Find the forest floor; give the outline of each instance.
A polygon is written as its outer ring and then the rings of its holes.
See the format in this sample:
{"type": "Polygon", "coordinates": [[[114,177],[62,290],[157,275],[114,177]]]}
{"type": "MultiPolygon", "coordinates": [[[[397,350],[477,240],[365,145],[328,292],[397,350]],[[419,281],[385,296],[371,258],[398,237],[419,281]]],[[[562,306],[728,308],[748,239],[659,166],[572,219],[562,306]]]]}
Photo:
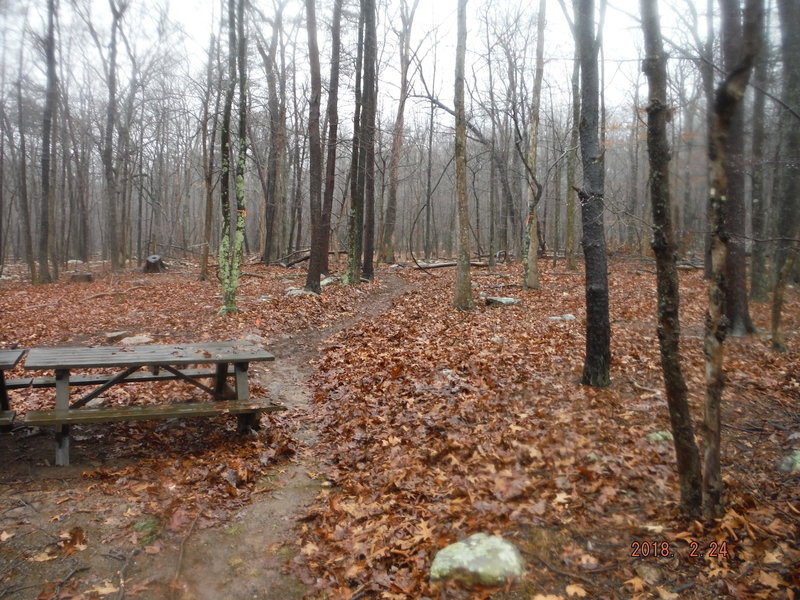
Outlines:
{"type": "MultiPolygon", "coordinates": [[[[284,296],[288,288],[303,286],[303,270],[246,265],[238,315],[218,317],[219,283],[198,281],[190,268],[156,275],[108,273],[97,267],[93,283],[59,283],[36,288],[13,279],[0,282],[0,347],[101,344],[109,332],[124,330],[162,343],[247,338],[263,344],[277,356],[274,363],[254,365],[254,393],[286,404],[289,410],[264,416],[259,434],[240,440],[233,419],[217,418],[75,427],[71,467],[54,468],[52,431],[21,427],[0,434],[0,599],[300,599],[493,597],[497,600],[589,598],[800,598],[800,474],[779,473],[776,461],[800,446],[800,292],[789,289],[784,315],[787,353],[775,354],[763,333],[727,342],[723,445],[726,513],[714,523],[687,522],[676,512],[677,486],[671,442],[662,438],[669,425],[662,389],[655,324],[654,265],[646,260],[611,262],[612,387],[599,391],[578,384],[583,358],[583,275],[543,262],[543,290],[522,290],[520,265],[473,271],[475,294],[519,297],[521,304],[462,313],[451,309],[452,268],[424,273],[410,269],[380,269],[375,284],[326,287],[322,297],[284,296]],[[478,531],[497,532],[518,544],[529,568],[523,582],[506,591],[467,594],[429,584],[426,573],[436,549],[478,531]]],[[[681,272],[684,368],[697,423],[702,416],[705,287],[699,270],[681,272]]],[[[110,403],[157,401],[162,394],[193,396],[181,383],[162,383],[113,388],[105,394],[110,403]]],[[[11,405],[20,413],[52,404],[52,389],[12,391],[11,405]]],[[[756,326],[767,328],[768,306],[752,304],[756,326]]]]}

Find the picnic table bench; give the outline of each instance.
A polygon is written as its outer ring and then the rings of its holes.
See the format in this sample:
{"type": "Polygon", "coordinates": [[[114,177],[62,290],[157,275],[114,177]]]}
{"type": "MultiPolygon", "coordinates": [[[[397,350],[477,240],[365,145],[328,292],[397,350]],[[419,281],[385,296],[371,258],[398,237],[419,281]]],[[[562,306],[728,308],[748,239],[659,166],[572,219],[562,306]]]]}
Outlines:
{"type": "MultiPolygon", "coordinates": [[[[265,411],[284,410],[282,406],[265,401],[250,399],[248,369],[250,362],[274,360],[274,356],[260,347],[247,341],[163,345],[38,348],[29,349],[24,365],[25,371],[54,370],[55,377],[34,377],[9,381],[3,388],[38,387],[55,387],[55,408],[48,410],[28,411],[24,419],[25,425],[56,425],[56,465],[69,465],[70,424],[210,416],[220,414],[236,414],[240,433],[256,426],[258,414],[265,411]],[[180,398],[171,402],[119,407],[85,407],[90,402],[115,385],[171,379],[186,381],[211,396],[208,402],[182,402],[180,398]],[[115,374],[71,374],[72,369],[119,368],[115,374]],[[70,387],[96,385],[96,389],[71,400],[70,387]],[[212,365],[211,369],[188,369],[189,365],[212,365]],[[198,380],[213,377],[212,385],[207,385],[198,380]],[[226,384],[229,376],[233,378],[233,387],[226,384]]],[[[0,353],[0,367],[12,361],[15,365],[21,356],[4,355],[0,353]]]]}

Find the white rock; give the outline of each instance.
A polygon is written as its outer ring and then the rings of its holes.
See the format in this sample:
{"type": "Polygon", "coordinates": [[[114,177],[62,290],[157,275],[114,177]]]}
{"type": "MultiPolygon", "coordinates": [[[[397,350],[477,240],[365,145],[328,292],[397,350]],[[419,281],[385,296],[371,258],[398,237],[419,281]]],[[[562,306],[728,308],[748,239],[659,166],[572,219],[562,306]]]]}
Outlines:
{"type": "Polygon", "coordinates": [[[455,581],[468,588],[479,586],[493,587],[502,585],[520,578],[524,571],[524,562],[520,553],[515,546],[499,537],[488,535],[484,533],[478,533],[468,538],[446,547],[437,553],[431,566],[430,577],[431,581],[455,581]]]}

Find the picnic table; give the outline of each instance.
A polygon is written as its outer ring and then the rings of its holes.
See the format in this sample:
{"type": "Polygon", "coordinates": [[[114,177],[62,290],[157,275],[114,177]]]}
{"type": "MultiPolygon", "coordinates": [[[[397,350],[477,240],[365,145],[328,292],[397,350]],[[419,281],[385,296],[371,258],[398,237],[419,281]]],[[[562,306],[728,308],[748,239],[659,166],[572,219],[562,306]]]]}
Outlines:
{"type": "MultiPolygon", "coordinates": [[[[23,366],[26,371],[53,370],[56,377],[38,377],[4,382],[7,388],[34,387],[55,387],[55,405],[53,409],[27,412],[24,420],[27,425],[56,425],[56,465],[69,465],[70,424],[208,416],[227,413],[237,415],[240,433],[254,428],[259,412],[284,409],[280,405],[249,398],[248,363],[274,360],[274,355],[248,341],[222,342],[162,345],[35,348],[29,350],[23,366]],[[85,406],[114,385],[171,379],[185,381],[204,391],[211,398],[206,402],[187,402],[180,397],[162,404],[148,404],[128,406],[85,406]],[[93,391],[72,397],[69,387],[97,385],[93,391]],[[115,373],[73,373],[73,370],[100,369],[118,369],[115,373]],[[211,369],[187,369],[193,365],[211,365],[211,369]],[[211,385],[204,384],[199,379],[213,379],[211,385]],[[231,387],[227,382],[229,376],[234,381],[231,387]]],[[[4,355],[0,353],[0,368],[3,362],[4,355]]],[[[14,358],[9,354],[7,362],[14,358]]]]}

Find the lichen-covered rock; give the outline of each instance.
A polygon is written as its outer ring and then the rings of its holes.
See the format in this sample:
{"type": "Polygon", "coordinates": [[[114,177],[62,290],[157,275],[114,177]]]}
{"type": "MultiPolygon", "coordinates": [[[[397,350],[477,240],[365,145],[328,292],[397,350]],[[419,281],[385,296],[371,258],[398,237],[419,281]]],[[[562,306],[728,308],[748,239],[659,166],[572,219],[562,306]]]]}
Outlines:
{"type": "Polygon", "coordinates": [[[517,548],[512,544],[499,537],[488,535],[484,533],[478,533],[466,539],[446,547],[437,553],[431,567],[430,578],[432,582],[443,581],[455,581],[468,588],[479,586],[493,587],[505,584],[522,576],[524,568],[524,562],[517,548]]]}
{"type": "Polygon", "coordinates": [[[778,464],[778,470],[783,473],[791,473],[800,472],[800,450],[795,450],[781,459],[778,464]]]}
{"type": "Polygon", "coordinates": [[[673,436],[671,432],[666,430],[652,432],[646,435],[647,442],[654,443],[670,442],[673,440],[673,436]]]}
{"type": "Polygon", "coordinates": [[[486,297],[485,302],[487,306],[506,306],[517,305],[522,301],[520,299],[504,297],[486,297]]]}

